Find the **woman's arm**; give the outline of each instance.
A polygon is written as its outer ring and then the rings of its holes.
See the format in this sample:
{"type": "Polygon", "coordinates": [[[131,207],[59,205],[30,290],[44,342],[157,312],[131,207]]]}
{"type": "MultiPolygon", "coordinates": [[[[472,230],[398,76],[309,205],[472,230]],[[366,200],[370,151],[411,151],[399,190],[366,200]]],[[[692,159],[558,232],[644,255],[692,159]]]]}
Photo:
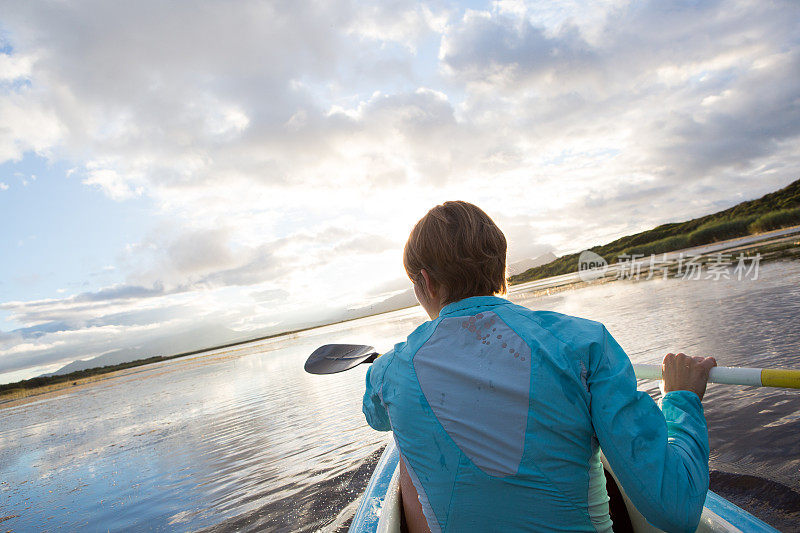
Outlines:
{"type": "Polygon", "coordinates": [[[637,391],[636,379],[629,359],[620,346],[603,327],[601,341],[592,344],[590,348],[590,370],[587,381],[590,394],[590,407],[592,422],[603,452],[629,497],[651,524],[667,531],[694,531],[699,521],[709,482],[708,460],[709,452],[706,422],[698,393],[682,390],[669,391],[662,399],[662,412],[647,393],[637,391]]]}
{"type": "Polygon", "coordinates": [[[382,388],[383,368],[388,358],[386,354],[377,360],[367,371],[366,378],[365,391],[362,402],[362,410],[369,425],[374,429],[381,431],[387,431],[391,430],[391,424],[387,409],[383,402],[381,394],[382,388]],[[380,360],[385,357],[387,358],[382,361],[380,360]]]}
{"type": "Polygon", "coordinates": [[[409,533],[430,533],[429,527],[422,511],[422,507],[417,492],[407,471],[404,461],[401,456],[400,463],[400,481],[403,509],[404,514],[409,533]]]}

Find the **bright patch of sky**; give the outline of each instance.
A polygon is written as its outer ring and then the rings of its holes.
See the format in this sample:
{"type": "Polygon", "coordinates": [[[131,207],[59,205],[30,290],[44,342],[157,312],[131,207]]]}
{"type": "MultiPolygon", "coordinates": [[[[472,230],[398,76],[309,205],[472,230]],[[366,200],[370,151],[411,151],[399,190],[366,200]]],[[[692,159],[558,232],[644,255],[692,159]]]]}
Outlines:
{"type": "Polygon", "coordinates": [[[42,3],[0,0],[0,224],[0,383],[117,350],[145,356],[304,326],[346,316],[346,311],[388,299],[409,287],[401,265],[401,249],[412,226],[430,207],[449,199],[471,200],[491,214],[508,235],[512,262],[550,251],[566,253],[661,223],[702,215],[775,190],[800,176],[800,147],[798,3],[745,1],[651,2],[412,1],[238,2],[209,1],[203,7],[152,0],[123,4],[102,1],[42,3]]]}
{"type": "Polygon", "coordinates": [[[7,161],[0,166],[0,179],[9,186],[0,194],[0,207],[4,237],[0,241],[0,256],[4,258],[0,265],[0,301],[34,300],[97,290],[124,280],[124,275],[116,267],[126,246],[141,240],[149,225],[148,201],[141,199],[131,199],[121,202],[112,200],[98,188],[82,184],[82,177],[63,162],[50,162],[29,152],[20,162],[7,161]]]}

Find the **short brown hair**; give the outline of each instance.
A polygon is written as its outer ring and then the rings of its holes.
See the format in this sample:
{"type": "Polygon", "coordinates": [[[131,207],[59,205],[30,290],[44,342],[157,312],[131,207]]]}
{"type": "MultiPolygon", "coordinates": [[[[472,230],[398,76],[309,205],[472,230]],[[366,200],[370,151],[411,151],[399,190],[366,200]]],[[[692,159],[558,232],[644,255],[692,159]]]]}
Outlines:
{"type": "Polygon", "coordinates": [[[417,282],[421,269],[425,269],[433,281],[444,289],[445,304],[473,296],[507,293],[506,270],[507,241],[503,233],[486,213],[475,205],[462,201],[448,201],[431,209],[414,227],[405,246],[403,261],[408,276],[413,282],[417,282]]]}

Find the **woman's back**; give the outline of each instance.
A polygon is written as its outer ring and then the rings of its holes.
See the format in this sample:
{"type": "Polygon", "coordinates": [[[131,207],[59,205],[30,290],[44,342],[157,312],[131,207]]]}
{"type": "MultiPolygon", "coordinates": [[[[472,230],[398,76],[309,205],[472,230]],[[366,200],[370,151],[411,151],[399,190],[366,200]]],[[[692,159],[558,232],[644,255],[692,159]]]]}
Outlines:
{"type": "Polygon", "coordinates": [[[421,499],[429,524],[431,510],[442,528],[455,531],[478,527],[529,528],[538,526],[552,528],[559,522],[565,529],[595,531],[587,511],[590,481],[599,492],[604,518],[608,519],[607,497],[589,410],[589,395],[585,385],[587,362],[542,326],[541,322],[557,323],[561,331],[586,343],[593,331],[600,333],[601,325],[551,313],[534,313],[494,297],[469,298],[442,310],[440,318],[419,328],[372,373],[384,371],[381,389],[399,447],[421,499]]]}
{"type": "MultiPolygon", "coordinates": [[[[419,497],[427,524],[432,531],[545,530],[593,531],[610,529],[605,479],[599,459],[599,445],[633,503],[653,525],[669,531],[691,531],[697,525],[708,485],[708,440],[700,399],[705,388],[701,371],[685,382],[703,382],[702,390],[675,390],[663,396],[663,414],[649,396],[637,391],[633,368],[626,354],[601,324],[556,313],[531,311],[489,294],[505,293],[505,238],[488,216],[472,204],[448,202],[431,210],[414,228],[404,251],[404,264],[418,299],[432,319],[375,362],[368,372],[363,409],[369,424],[377,430],[392,430],[406,468],[419,497]]],[[[681,358],[688,370],[694,363],[681,358]]]]}

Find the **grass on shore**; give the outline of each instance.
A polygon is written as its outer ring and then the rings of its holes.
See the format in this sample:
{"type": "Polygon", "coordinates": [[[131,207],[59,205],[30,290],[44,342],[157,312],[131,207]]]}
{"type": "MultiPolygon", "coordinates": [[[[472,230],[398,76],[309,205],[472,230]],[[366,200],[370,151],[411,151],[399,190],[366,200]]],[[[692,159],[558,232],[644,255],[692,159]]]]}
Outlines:
{"type": "Polygon", "coordinates": [[[47,376],[41,376],[17,382],[0,385],[0,399],[10,398],[14,399],[28,396],[27,392],[34,390],[39,392],[46,387],[55,390],[63,387],[53,387],[60,385],[76,385],[80,382],[86,382],[88,378],[106,374],[130,368],[171,359],[177,356],[157,356],[133,361],[115,365],[111,365],[76,371],[61,375],[47,376]]]}
{"type": "Polygon", "coordinates": [[[691,247],[703,245],[735,238],[784,228],[800,224],[800,208],[773,211],[762,215],[755,215],[745,216],[733,219],[707,223],[687,234],[676,235],[645,244],[624,249],[622,253],[628,255],[639,254],[647,256],[654,254],[660,254],[691,247]]]}
{"type": "MultiPolygon", "coordinates": [[[[626,236],[606,244],[589,249],[613,264],[624,254],[641,254],[645,256],[658,254],[773,230],[800,224],[800,179],[784,188],[755,200],[744,202],[720,212],[683,222],[665,224],[637,234],[626,236]]],[[[579,252],[563,256],[545,265],[539,266],[509,278],[510,284],[521,283],[578,271],[579,252]]]]}

